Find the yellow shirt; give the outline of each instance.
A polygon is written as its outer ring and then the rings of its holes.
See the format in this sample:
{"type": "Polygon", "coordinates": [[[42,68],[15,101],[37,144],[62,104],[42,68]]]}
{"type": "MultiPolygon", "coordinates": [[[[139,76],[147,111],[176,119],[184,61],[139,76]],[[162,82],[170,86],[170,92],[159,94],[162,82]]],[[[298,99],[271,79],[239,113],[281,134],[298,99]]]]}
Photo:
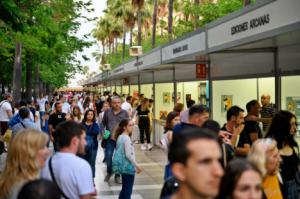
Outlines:
{"type": "Polygon", "coordinates": [[[271,175],[273,176],[268,176],[264,179],[263,184],[263,189],[267,199],[283,199],[283,198],[280,187],[279,182],[277,175],[271,175]]]}

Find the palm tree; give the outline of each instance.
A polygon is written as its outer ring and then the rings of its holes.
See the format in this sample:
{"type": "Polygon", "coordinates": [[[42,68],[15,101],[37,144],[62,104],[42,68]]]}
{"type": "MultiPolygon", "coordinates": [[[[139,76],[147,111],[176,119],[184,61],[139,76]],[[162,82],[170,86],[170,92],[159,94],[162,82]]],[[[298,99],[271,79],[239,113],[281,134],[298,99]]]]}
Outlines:
{"type": "Polygon", "coordinates": [[[244,6],[246,6],[250,4],[251,4],[251,0],[244,0],[244,6]]]}
{"type": "Polygon", "coordinates": [[[132,44],[132,30],[134,26],[135,19],[134,14],[132,10],[132,6],[130,5],[128,0],[116,0],[110,5],[109,9],[112,14],[113,15],[118,19],[122,21],[123,21],[123,38],[122,57],[123,62],[125,58],[125,56],[126,34],[128,30],[129,27],[130,31],[130,47],[132,44]]]}
{"type": "Polygon", "coordinates": [[[153,16],[152,17],[152,48],[155,48],[156,31],[157,17],[158,4],[157,0],[154,0],[153,16]]]}
{"type": "MultiPolygon", "coordinates": [[[[194,29],[200,28],[199,27],[198,23],[199,17],[197,10],[196,10],[194,18],[194,29]]],[[[195,8],[199,8],[200,4],[200,0],[194,0],[194,2],[195,8]]]]}
{"type": "Polygon", "coordinates": [[[142,34],[142,18],[141,13],[142,15],[141,11],[144,7],[145,0],[132,0],[132,3],[133,7],[137,9],[138,26],[138,45],[141,46],[142,34]]]}
{"type": "Polygon", "coordinates": [[[169,12],[168,21],[168,35],[170,41],[172,38],[172,34],[173,18],[173,8],[174,0],[169,0],[168,8],[169,12]]]}

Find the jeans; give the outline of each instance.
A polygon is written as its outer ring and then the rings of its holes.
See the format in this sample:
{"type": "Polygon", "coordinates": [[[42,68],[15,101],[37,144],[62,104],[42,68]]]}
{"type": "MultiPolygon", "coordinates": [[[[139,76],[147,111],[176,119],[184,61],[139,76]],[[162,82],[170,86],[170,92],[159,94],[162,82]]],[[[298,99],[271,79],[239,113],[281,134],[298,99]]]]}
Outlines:
{"type": "Polygon", "coordinates": [[[95,175],[95,167],[97,152],[98,148],[96,147],[90,147],[86,149],[86,154],[84,155],[84,159],[89,163],[92,169],[92,174],[94,179],[95,175]]]}
{"type": "Polygon", "coordinates": [[[168,162],[166,166],[165,167],[164,181],[165,181],[169,178],[173,176],[170,163],[168,162]]]}
{"type": "Polygon", "coordinates": [[[134,183],[134,180],[135,176],[133,175],[126,174],[122,174],[122,189],[119,195],[119,199],[130,199],[131,197],[132,192],[134,183]]]}
{"type": "Polygon", "coordinates": [[[115,141],[111,139],[110,139],[108,140],[107,141],[105,151],[105,156],[107,167],[107,174],[112,174],[112,161],[113,155],[116,145],[116,141],[115,141]]]}
{"type": "Polygon", "coordinates": [[[140,134],[140,141],[143,145],[144,141],[144,134],[146,134],[147,143],[149,144],[151,143],[150,140],[150,126],[141,124],[139,124],[140,134]]]}
{"type": "Polygon", "coordinates": [[[43,111],[38,112],[40,113],[40,118],[41,124],[42,126],[42,119],[45,114],[45,112],[43,111]]]}

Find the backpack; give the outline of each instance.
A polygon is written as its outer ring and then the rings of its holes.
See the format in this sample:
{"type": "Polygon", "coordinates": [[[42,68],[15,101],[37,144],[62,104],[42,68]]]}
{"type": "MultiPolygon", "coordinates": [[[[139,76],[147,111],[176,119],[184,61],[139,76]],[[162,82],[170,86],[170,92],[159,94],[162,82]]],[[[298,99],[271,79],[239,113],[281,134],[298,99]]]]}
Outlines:
{"type": "Polygon", "coordinates": [[[18,112],[17,114],[12,117],[8,124],[10,128],[11,128],[18,123],[20,123],[21,119],[20,115],[19,114],[18,112]]]}

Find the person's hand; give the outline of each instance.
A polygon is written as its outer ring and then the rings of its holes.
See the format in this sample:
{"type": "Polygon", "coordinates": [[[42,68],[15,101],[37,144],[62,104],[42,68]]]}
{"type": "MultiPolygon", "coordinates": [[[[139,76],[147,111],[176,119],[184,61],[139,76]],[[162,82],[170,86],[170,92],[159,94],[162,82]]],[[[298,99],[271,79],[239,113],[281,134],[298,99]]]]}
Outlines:
{"type": "Polygon", "coordinates": [[[233,128],[233,134],[236,135],[240,135],[243,130],[245,125],[243,124],[238,125],[240,126],[234,127],[233,128]]]}
{"type": "Polygon", "coordinates": [[[221,139],[226,139],[230,136],[232,136],[232,134],[226,131],[221,130],[220,132],[219,130],[219,137],[223,138],[221,139]]]}
{"type": "Polygon", "coordinates": [[[50,138],[51,142],[54,142],[54,138],[51,134],[50,138]]]}
{"type": "Polygon", "coordinates": [[[138,174],[142,172],[142,169],[138,166],[136,166],[136,173],[138,174]]]}

